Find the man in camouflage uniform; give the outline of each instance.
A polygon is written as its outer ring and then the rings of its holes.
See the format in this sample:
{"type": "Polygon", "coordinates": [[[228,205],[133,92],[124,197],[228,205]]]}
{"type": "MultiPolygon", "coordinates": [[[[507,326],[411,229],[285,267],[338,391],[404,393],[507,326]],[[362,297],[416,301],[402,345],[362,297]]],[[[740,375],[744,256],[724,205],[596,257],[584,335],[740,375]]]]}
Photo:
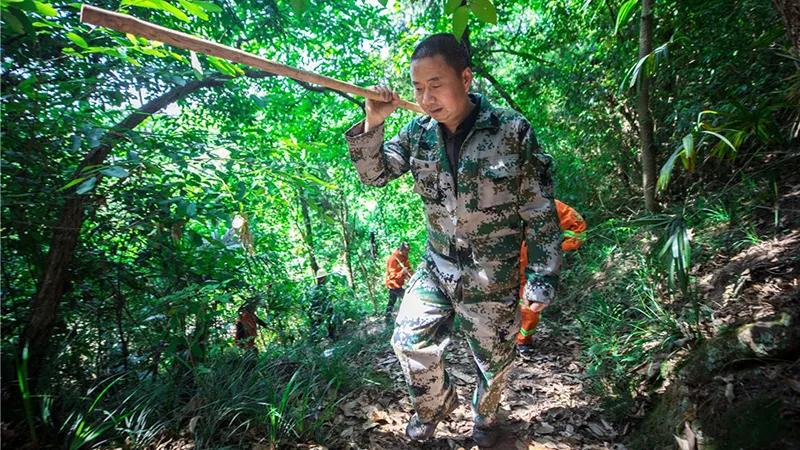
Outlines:
{"type": "Polygon", "coordinates": [[[427,218],[428,240],[422,263],[410,281],[396,320],[392,343],[406,378],[415,412],[405,432],[415,441],[430,439],[438,425],[458,404],[457,393],[443,366],[443,354],[449,342],[450,329],[455,315],[459,316],[478,371],[478,384],[472,399],[474,425],[472,438],[481,446],[492,446],[497,439],[496,414],[514,354],[514,337],[520,325],[517,304],[520,245],[524,239],[529,249],[523,303],[541,311],[553,298],[559,268],[561,235],[555,211],[549,157],[541,152],[529,123],[519,113],[492,107],[484,96],[469,93],[472,75],[466,50],[450,33],[430,36],[419,44],[412,55],[411,74],[418,103],[428,115],[413,120],[385,144],[383,122],[397,107],[399,96],[384,87],[372,88],[382,95],[383,102],[367,100],[367,118],[345,133],[352,159],[363,183],[380,187],[410,171],[414,179],[414,190],[421,196],[427,218]]]}

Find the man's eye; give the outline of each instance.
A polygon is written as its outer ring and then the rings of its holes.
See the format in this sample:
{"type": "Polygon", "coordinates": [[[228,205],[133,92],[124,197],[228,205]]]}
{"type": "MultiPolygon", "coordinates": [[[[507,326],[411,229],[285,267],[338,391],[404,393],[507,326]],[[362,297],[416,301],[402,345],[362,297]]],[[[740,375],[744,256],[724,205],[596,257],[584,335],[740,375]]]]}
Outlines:
{"type": "Polygon", "coordinates": [[[440,87],[440,85],[433,85],[429,87],[432,89],[436,89],[440,87]]]}

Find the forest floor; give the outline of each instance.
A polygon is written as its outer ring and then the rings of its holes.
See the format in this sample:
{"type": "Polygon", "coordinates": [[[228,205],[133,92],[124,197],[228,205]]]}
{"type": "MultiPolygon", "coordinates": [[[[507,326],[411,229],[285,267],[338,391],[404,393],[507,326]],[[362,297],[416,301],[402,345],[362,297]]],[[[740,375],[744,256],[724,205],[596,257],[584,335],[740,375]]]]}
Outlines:
{"type": "MultiPolygon", "coordinates": [[[[701,322],[699,331],[707,341],[745,324],[755,323],[760,329],[775,327],[769,322],[788,312],[789,316],[768,343],[785,349],[775,354],[754,355],[745,365],[739,359],[715,361],[704,382],[697,381],[703,376],[684,376],[659,366],[676,367],[697,351],[699,343],[687,340],[663,361],[659,360],[644,368],[662,377],[644,377],[630,420],[612,422],[601,406],[602,399],[590,393],[580,340],[573,329],[544,321],[537,329],[534,354],[527,358],[517,357],[501,407],[503,436],[495,449],[625,449],[623,442],[641,448],[673,448],[676,441],[688,448],[702,448],[704,439],[722,444],[721,448],[793,448],[800,443],[795,431],[800,424],[800,362],[794,340],[800,308],[800,187],[796,174],[779,201],[782,214],[779,232],[774,230],[769,210],[760,219],[760,234],[775,236],[742,250],[730,247],[699,265],[696,269],[703,306],[714,314],[701,322]]],[[[445,365],[456,384],[462,404],[438,427],[434,439],[421,445],[410,442],[404,432],[407,421],[413,413],[400,367],[387,339],[384,347],[364,351],[372,370],[380,377],[375,386],[356,391],[340,403],[330,430],[334,439],[327,444],[331,449],[478,449],[470,437],[472,425],[469,403],[477,377],[467,345],[454,331],[445,365]]],[[[388,333],[381,321],[373,319],[361,330],[371,333],[388,333]]]]}
{"type": "MultiPolygon", "coordinates": [[[[502,438],[493,449],[624,449],[617,441],[620,431],[600,416],[599,399],[584,390],[582,376],[584,369],[580,361],[581,348],[577,340],[567,332],[558,333],[541,323],[536,334],[536,352],[530,357],[517,357],[501,407],[501,416],[504,420],[502,438]]],[[[470,438],[472,423],[469,403],[476,381],[475,371],[466,341],[455,331],[446,358],[446,367],[456,385],[461,403],[448,419],[440,423],[432,440],[422,444],[414,444],[404,434],[406,423],[413,413],[398,360],[387,343],[385,350],[375,353],[376,357],[371,363],[374,371],[385,376],[390,389],[377,387],[363,390],[355,397],[339,404],[340,413],[332,424],[338,434],[337,442],[328,443],[332,448],[383,449],[478,449],[470,438]]]]}

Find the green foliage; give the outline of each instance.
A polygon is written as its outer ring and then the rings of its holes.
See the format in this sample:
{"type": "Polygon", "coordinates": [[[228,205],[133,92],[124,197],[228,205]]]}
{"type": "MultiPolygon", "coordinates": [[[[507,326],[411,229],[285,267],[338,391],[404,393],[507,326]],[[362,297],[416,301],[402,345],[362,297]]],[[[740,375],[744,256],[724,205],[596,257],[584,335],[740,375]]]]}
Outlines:
{"type": "MultiPolygon", "coordinates": [[[[3,73],[2,128],[2,249],[3,351],[12,356],[32,312],[31,301],[46,270],[54,229],[66,199],[81,196],[83,217],[66,288],[58,309],[39,390],[29,384],[24,361],[17,364],[3,380],[18,378],[25,427],[44,427],[64,447],[108,440],[141,449],[185,433],[201,447],[241,447],[264,435],[274,442],[322,438],[336,402],[349,390],[377,382],[354,369],[353,356],[378,341],[344,338],[311,343],[306,293],[313,280],[311,260],[340,277],[327,319],[345,331],[358,328],[387,301],[383,284],[385,258],[403,240],[411,242],[411,263],[418,263],[425,248],[425,220],[409,176],[380,189],[365,188],[352,168],[342,134],[363,116],[359,101],[135,36],[79,25],[77,4],[8,0],[2,2],[3,73]],[[257,341],[259,355],[241,356],[230,333],[240,305],[255,299],[261,302],[256,314],[267,324],[257,341]],[[115,128],[143,104],[198,82],[214,84],[176,99],[131,131],[115,128]],[[103,163],[82,166],[84,159],[105,144],[113,146],[103,163]],[[307,202],[309,228],[305,227],[301,198],[307,202]]],[[[449,31],[461,38],[467,28],[476,77],[472,87],[502,106],[516,106],[531,122],[543,149],[553,155],[558,196],[589,219],[588,241],[576,256],[567,256],[562,296],[552,310],[573,304],[597,391],[621,399],[633,396],[631,371],[680,335],[692,297],[690,268],[717,253],[745,247],[769,237],[753,218],[783,192],[775,172],[791,155],[800,82],[785,32],[770,2],[664,1],[654,9],[656,49],[644,59],[637,58],[637,1],[589,2],[583,0],[503,2],[484,0],[380,3],[275,1],[125,0],[98,4],[195,35],[364,86],[388,82],[411,99],[408,64],[414,45],[427,33],[449,31]],[[635,222],[640,213],[635,84],[645,75],[651,79],[661,200],[672,214],[635,222]],[[692,242],[690,235],[720,228],[725,232],[692,242]]],[[[401,110],[386,123],[389,137],[413,116],[401,110]]]]}
{"type": "Polygon", "coordinates": [[[470,12],[483,23],[492,24],[497,24],[498,20],[498,16],[496,7],[493,1],[489,0],[445,0],[444,13],[452,16],[452,33],[457,39],[461,40],[469,22],[470,12]]]}
{"type": "Polygon", "coordinates": [[[620,27],[626,23],[629,19],[639,4],[639,0],[625,0],[618,10],[616,22],[614,32],[614,34],[618,34],[620,27]]]}
{"type": "Polygon", "coordinates": [[[654,248],[653,255],[667,275],[668,286],[673,289],[677,285],[683,293],[687,294],[689,286],[689,274],[692,263],[692,251],[690,234],[684,217],[679,214],[671,215],[664,214],[650,216],[636,220],[637,224],[651,226],[659,231],[660,237],[654,248]]]}
{"type": "MultiPolygon", "coordinates": [[[[664,304],[664,293],[660,285],[662,270],[643,250],[647,233],[638,223],[623,224],[610,219],[591,228],[594,238],[581,247],[578,254],[565,260],[563,283],[569,294],[561,298],[562,303],[566,302],[570,310],[569,317],[575,319],[574,327],[584,346],[583,356],[590,391],[600,396],[612,417],[620,418],[629,416],[634,405],[634,398],[641,395],[641,383],[649,376],[660,380],[656,356],[670,349],[674,342],[682,337],[680,321],[675,312],[664,304]]],[[[546,309],[545,318],[550,324],[549,313],[546,309]]],[[[557,312],[555,320],[562,314],[557,312]]]]}
{"type": "MultiPolygon", "coordinates": [[[[118,377],[105,386],[99,385],[89,391],[89,395],[102,386],[102,390],[91,398],[91,402],[84,412],[72,411],[65,420],[60,430],[67,436],[66,447],[72,450],[84,448],[88,445],[98,445],[104,441],[100,439],[118,424],[125,417],[125,413],[119,413],[119,406],[116,411],[98,410],[99,404],[112,386],[121,380],[122,377],[118,377]],[[100,413],[98,420],[92,421],[92,417],[96,411],[100,413]]],[[[121,404],[127,403],[125,398],[121,404]]]]}
{"type": "Polygon", "coordinates": [[[668,42],[656,48],[647,55],[638,60],[636,64],[632,66],[624,76],[620,86],[620,93],[626,89],[630,89],[639,84],[642,77],[652,78],[657,72],[659,68],[665,64],[669,57],[669,52],[668,50],[670,43],[668,42]],[[629,86],[625,86],[627,80],[629,86]]]}

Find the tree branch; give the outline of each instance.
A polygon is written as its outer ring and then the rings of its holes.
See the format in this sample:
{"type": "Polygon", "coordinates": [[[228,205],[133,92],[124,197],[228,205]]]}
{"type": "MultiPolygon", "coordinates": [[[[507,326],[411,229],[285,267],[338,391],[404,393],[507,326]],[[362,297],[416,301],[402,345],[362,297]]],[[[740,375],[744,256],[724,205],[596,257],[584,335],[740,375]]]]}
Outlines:
{"type": "MultiPolygon", "coordinates": [[[[302,81],[292,79],[297,83],[304,88],[313,92],[324,93],[329,91],[334,93],[353,103],[363,110],[365,109],[364,103],[359,101],[350,95],[341,91],[321,86],[316,85],[302,81]]],[[[256,79],[270,77],[275,75],[266,71],[250,70],[245,71],[245,77],[256,79]]]]}
{"type": "Polygon", "coordinates": [[[529,53],[507,49],[504,49],[492,49],[485,51],[488,53],[502,53],[509,54],[520,57],[533,60],[543,65],[549,66],[551,67],[555,65],[553,63],[542,58],[529,53]]]}
{"type": "Polygon", "coordinates": [[[499,81],[495,78],[487,71],[482,67],[474,64],[473,68],[474,72],[480,75],[488,81],[494,88],[499,94],[503,98],[504,98],[511,107],[513,109],[525,116],[524,112],[502,85],[501,85],[499,81]]]}

